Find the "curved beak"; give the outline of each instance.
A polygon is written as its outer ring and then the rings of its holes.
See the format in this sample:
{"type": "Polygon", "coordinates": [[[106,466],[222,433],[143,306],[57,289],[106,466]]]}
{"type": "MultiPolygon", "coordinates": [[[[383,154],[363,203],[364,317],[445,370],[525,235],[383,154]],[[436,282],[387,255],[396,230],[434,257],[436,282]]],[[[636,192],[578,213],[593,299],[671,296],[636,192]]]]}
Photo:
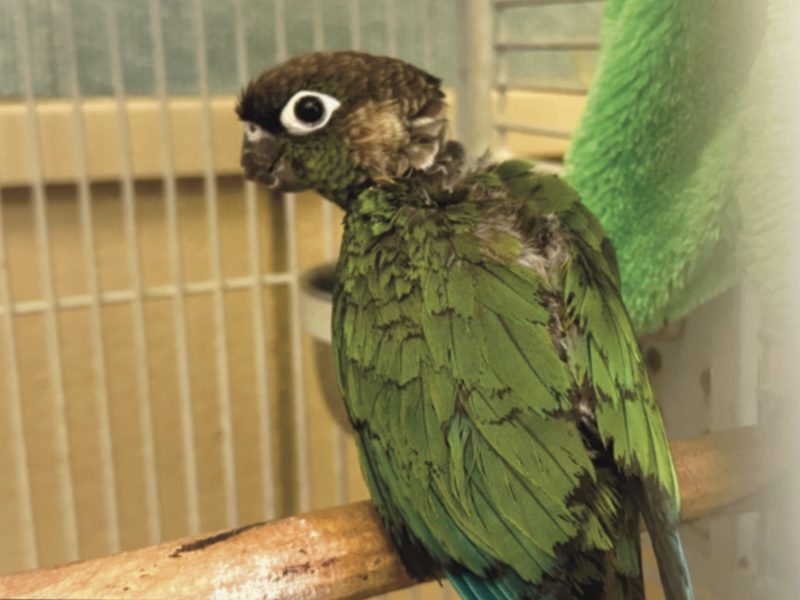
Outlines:
{"type": "Polygon", "coordinates": [[[284,158],[281,150],[279,141],[274,136],[264,133],[258,140],[249,140],[245,134],[243,138],[241,158],[240,163],[244,170],[245,178],[251,181],[262,183],[274,190],[287,192],[300,191],[307,188],[296,176],[289,161],[284,158]]]}

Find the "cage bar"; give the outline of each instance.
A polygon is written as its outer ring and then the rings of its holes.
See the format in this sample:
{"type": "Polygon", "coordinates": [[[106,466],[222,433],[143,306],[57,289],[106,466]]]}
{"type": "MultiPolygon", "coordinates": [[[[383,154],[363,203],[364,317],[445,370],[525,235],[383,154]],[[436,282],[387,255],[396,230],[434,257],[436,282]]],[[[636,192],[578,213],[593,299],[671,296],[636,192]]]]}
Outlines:
{"type": "Polygon", "coordinates": [[[459,141],[463,144],[468,156],[479,157],[488,150],[491,144],[492,132],[488,116],[492,114],[491,96],[487,92],[491,88],[493,64],[492,46],[486,42],[492,39],[492,14],[491,5],[483,0],[465,0],[457,16],[457,30],[462,34],[458,36],[457,61],[458,68],[456,93],[457,105],[457,128],[459,141]]]}
{"type": "MultiPolygon", "coordinates": [[[[335,257],[336,251],[334,247],[333,232],[333,209],[331,203],[325,199],[321,197],[321,209],[324,259],[330,261],[335,257]]],[[[312,16],[313,30],[313,50],[318,52],[325,50],[323,7],[323,0],[313,0],[313,12],[312,16]]]]}
{"type": "Polygon", "coordinates": [[[56,295],[46,210],[46,195],[44,179],[41,167],[41,153],[39,125],[34,97],[27,22],[21,0],[14,0],[13,5],[16,36],[16,48],[26,112],[28,135],[30,142],[29,162],[32,175],[33,208],[35,228],[35,243],[39,258],[39,275],[42,292],[46,305],[44,310],[46,351],[50,372],[50,380],[54,404],[54,444],[58,454],[56,460],[62,507],[64,540],[67,560],[77,560],[80,556],[76,505],[72,475],[66,400],[64,392],[58,323],[56,312],[56,295]]]}
{"type": "Polygon", "coordinates": [[[349,25],[351,37],[351,42],[350,46],[352,50],[361,50],[361,34],[360,30],[361,26],[361,20],[359,4],[359,0],[349,0],[349,25]]]}
{"type": "MultiPolygon", "coordinates": [[[[106,6],[105,16],[109,47],[109,59],[111,83],[116,105],[116,127],[119,141],[120,181],[127,268],[131,289],[127,291],[125,302],[131,303],[132,326],[139,420],[139,426],[142,438],[142,453],[148,538],[152,544],[161,540],[161,523],[151,395],[147,345],[146,338],[144,305],[145,291],[140,260],[140,248],[135,203],[135,192],[130,143],[130,133],[127,115],[119,36],[115,2],[108,2],[106,6]]],[[[100,300],[103,304],[113,304],[113,293],[101,293],[100,300]]],[[[67,308],[62,301],[59,308],[63,310],[67,308]]]]}
{"type": "MultiPolygon", "coordinates": [[[[338,424],[334,421],[331,425],[331,453],[332,471],[334,475],[335,498],[337,504],[343,504],[348,501],[347,452],[346,439],[338,424]]],[[[322,227],[323,255],[325,261],[329,262],[334,260],[337,254],[334,244],[333,227],[333,208],[331,202],[324,198],[320,198],[320,204],[322,227]]],[[[313,0],[313,50],[320,51],[325,50],[324,23],[322,5],[323,0],[313,0]]]]}
{"type": "MultiPolygon", "coordinates": [[[[299,300],[299,275],[296,232],[296,206],[294,194],[288,193],[282,195],[285,218],[287,265],[291,277],[288,283],[290,311],[292,382],[294,405],[295,448],[296,454],[298,485],[297,493],[299,510],[304,511],[309,510],[311,501],[310,494],[310,479],[306,403],[303,376],[303,358],[299,300]]],[[[285,0],[275,0],[274,6],[276,50],[277,63],[284,62],[288,57],[288,44],[286,34],[286,11],[285,0]]]]}
{"type": "Polygon", "coordinates": [[[160,126],[162,134],[162,159],[170,269],[176,292],[172,297],[172,302],[178,385],[185,482],[187,499],[187,525],[190,533],[200,532],[199,491],[198,487],[192,406],[191,384],[189,374],[186,323],[185,318],[184,279],[179,239],[179,227],[177,207],[176,179],[171,134],[171,127],[166,82],[166,70],[161,23],[160,0],[148,0],[150,33],[152,40],[155,63],[155,88],[160,106],[160,126]]]}
{"type": "MultiPolygon", "coordinates": [[[[102,305],[111,305],[129,303],[137,304],[141,299],[150,300],[171,299],[178,293],[188,296],[211,293],[220,283],[208,280],[196,282],[186,282],[182,290],[173,285],[163,285],[144,288],[113,290],[101,293],[100,297],[102,305]]],[[[243,290],[261,286],[280,285],[289,283],[292,276],[288,273],[268,273],[263,275],[257,280],[250,276],[226,278],[221,284],[225,291],[243,290]]],[[[33,314],[47,311],[48,303],[42,300],[30,300],[12,303],[11,311],[14,315],[33,314]]],[[[86,308],[90,305],[91,299],[88,295],[73,295],[56,298],[56,305],[59,310],[70,310],[86,308]]],[[[0,314],[4,314],[9,311],[4,306],[0,306],[0,314]]]]}
{"type": "Polygon", "coordinates": [[[494,45],[495,51],[500,52],[525,51],[597,51],[600,47],[599,40],[593,39],[574,40],[544,40],[533,42],[501,42],[494,45]]]}
{"type": "Polygon", "coordinates": [[[117,552],[121,549],[119,511],[116,490],[117,477],[115,469],[108,392],[108,377],[105,358],[104,329],[102,324],[100,290],[92,213],[92,199],[89,183],[86,132],[86,125],[83,115],[78,78],[77,50],[70,2],[59,5],[63,11],[63,24],[69,38],[65,51],[69,92],[71,97],[73,128],[73,152],[78,178],[79,217],[83,250],[83,258],[89,301],[91,352],[93,371],[95,407],[98,417],[98,430],[103,501],[105,507],[107,544],[110,552],[117,552]]]}
{"type": "Polygon", "coordinates": [[[294,399],[294,408],[298,480],[298,506],[301,511],[309,510],[311,503],[306,401],[303,374],[303,357],[299,300],[299,274],[296,241],[296,207],[294,194],[285,194],[283,198],[285,217],[285,226],[289,234],[287,238],[287,249],[288,267],[293,276],[288,283],[289,293],[292,358],[292,376],[294,399]]]}
{"type": "Polygon", "coordinates": [[[325,45],[324,36],[323,0],[313,0],[312,5],[313,49],[319,51],[323,50],[325,45]]]}
{"type": "Polygon", "coordinates": [[[571,131],[554,128],[516,123],[498,122],[493,125],[498,130],[504,132],[513,132],[539,136],[569,140],[572,134],[571,131]]]}
{"type": "Polygon", "coordinates": [[[388,56],[396,57],[398,52],[397,39],[397,17],[396,4],[395,0],[385,0],[385,20],[387,52],[388,56]]]}
{"type": "Polygon", "coordinates": [[[229,528],[238,525],[238,497],[237,492],[230,388],[229,361],[227,347],[227,332],[222,281],[222,261],[219,235],[218,194],[213,154],[214,146],[210,108],[205,36],[205,22],[201,0],[194,0],[196,42],[195,46],[198,77],[198,88],[202,108],[201,131],[203,143],[204,181],[211,279],[216,284],[211,293],[213,318],[218,392],[218,415],[221,440],[226,522],[229,528]]]}
{"type": "Polygon", "coordinates": [[[596,3],[603,0],[494,0],[494,5],[496,9],[501,10],[520,7],[536,7],[556,5],[575,4],[583,4],[596,3]]]}
{"type": "MultiPolygon", "coordinates": [[[[14,319],[10,310],[4,311],[3,338],[9,414],[10,443],[14,457],[14,474],[16,481],[15,487],[18,497],[17,515],[22,536],[22,563],[25,568],[32,568],[38,566],[38,550],[36,536],[36,526],[33,510],[30,477],[30,465],[25,441],[21,391],[19,379],[19,367],[17,361],[17,348],[14,319]]],[[[0,301],[5,308],[11,305],[10,285],[4,230],[2,188],[0,188],[0,301]]]]}
{"type": "MultiPolygon", "coordinates": [[[[253,325],[253,353],[256,384],[256,401],[259,420],[259,447],[261,470],[262,510],[266,519],[273,519],[277,514],[275,496],[275,479],[272,446],[272,424],[266,349],[266,331],[263,313],[263,297],[258,228],[259,206],[255,184],[250,181],[244,181],[244,190],[248,250],[251,278],[254,283],[251,288],[251,302],[253,325]]],[[[234,15],[237,72],[240,85],[245,86],[249,79],[245,24],[241,0],[232,0],[234,15]]]]}
{"type": "MultiPolygon", "coordinates": [[[[497,65],[495,77],[495,87],[497,91],[497,100],[494,120],[503,122],[507,119],[508,105],[508,88],[506,83],[508,79],[508,62],[506,59],[506,55],[498,53],[495,57],[497,65]]],[[[505,39],[507,34],[505,21],[499,13],[495,11],[495,39],[500,40],[505,39]]],[[[506,130],[494,128],[497,133],[499,147],[502,149],[507,147],[507,139],[506,130]]]]}
{"type": "Polygon", "coordinates": [[[515,91],[541,93],[568,95],[584,96],[588,94],[588,88],[581,86],[568,86],[507,82],[502,80],[498,79],[495,83],[494,87],[500,94],[505,94],[509,91],[515,91]]]}
{"type": "Polygon", "coordinates": [[[433,62],[432,26],[436,18],[436,0],[424,0],[425,9],[422,13],[423,58],[424,68],[429,71],[432,71],[434,67],[433,62]]]}

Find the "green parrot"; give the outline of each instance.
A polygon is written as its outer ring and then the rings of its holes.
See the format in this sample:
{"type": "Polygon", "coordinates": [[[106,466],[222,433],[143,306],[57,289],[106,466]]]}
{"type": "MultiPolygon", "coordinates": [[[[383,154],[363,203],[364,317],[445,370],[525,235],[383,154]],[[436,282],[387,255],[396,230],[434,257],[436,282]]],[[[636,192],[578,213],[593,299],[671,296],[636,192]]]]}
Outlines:
{"type": "Polygon", "coordinates": [[[241,161],[247,178],[280,190],[314,189],[346,211],[334,298],[332,332],[337,374],[374,504],[409,573],[418,578],[447,576],[463,599],[643,599],[639,523],[642,515],[652,539],[666,596],[671,600],[694,597],[678,533],[679,491],[668,442],[631,324],[621,299],[614,252],[599,223],[564,182],[517,159],[465,169],[461,145],[446,138],[446,106],[439,79],[399,60],[354,52],[308,53],[264,72],[242,91],[236,110],[245,127],[241,161]]]}

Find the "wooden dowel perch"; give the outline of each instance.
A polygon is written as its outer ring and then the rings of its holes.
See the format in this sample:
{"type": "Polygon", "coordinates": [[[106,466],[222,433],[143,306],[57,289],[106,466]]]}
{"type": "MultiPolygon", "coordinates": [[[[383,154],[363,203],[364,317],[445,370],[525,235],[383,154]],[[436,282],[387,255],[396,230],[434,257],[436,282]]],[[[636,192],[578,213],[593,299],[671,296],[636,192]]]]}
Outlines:
{"type": "MultiPolygon", "coordinates": [[[[412,585],[416,582],[406,574],[369,502],[361,502],[196,538],[189,538],[59,567],[34,570],[0,578],[0,597],[89,598],[190,598],[240,599],[261,598],[324,599],[362,598],[412,585]]],[[[719,511],[751,497],[781,475],[784,451],[775,436],[754,426],[673,442],[672,448],[683,493],[683,519],[688,521],[719,511]]]]}

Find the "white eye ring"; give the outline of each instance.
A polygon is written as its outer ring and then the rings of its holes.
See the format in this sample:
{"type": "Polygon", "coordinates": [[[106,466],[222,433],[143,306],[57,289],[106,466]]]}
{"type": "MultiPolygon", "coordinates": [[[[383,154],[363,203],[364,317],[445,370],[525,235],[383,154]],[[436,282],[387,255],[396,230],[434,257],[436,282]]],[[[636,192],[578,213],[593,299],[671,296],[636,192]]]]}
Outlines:
{"type": "Polygon", "coordinates": [[[301,90],[294,94],[281,111],[280,116],[280,120],[282,124],[290,134],[297,135],[305,135],[320,129],[326,125],[334,111],[341,106],[341,102],[331,96],[319,92],[313,91],[301,90]],[[313,121],[301,119],[296,112],[297,104],[302,98],[304,100],[309,97],[317,100],[320,111],[319,117],[313,121]]]}
{"type": "Polygon", "coordinates": [[[248,142],[256,142],[263,138],[267,134],[260,126],[253,122],[249,121],[244,121],[243,124],[245,136],[248,142]]]}

